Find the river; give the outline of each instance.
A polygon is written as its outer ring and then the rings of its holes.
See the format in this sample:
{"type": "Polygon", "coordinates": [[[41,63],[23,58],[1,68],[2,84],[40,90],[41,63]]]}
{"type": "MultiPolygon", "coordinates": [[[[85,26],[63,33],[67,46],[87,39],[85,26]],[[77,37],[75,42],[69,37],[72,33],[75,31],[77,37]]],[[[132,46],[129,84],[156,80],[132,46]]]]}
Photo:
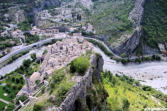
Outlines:
{"type": "MultiPolygon", "coordinates": [[[[112,72],[114,74],[124,75],[129,76],[140,81],[140,83],[145,84],[143,85],[148,85],[158,90],[159,90],[164,93],[167,94],[167,62],[147,62],[139,64],[132,64],[124,65],[120,63],[118,63],[114,60],[111,59],[106,55],[100,49],[96,47],[94,47],[94,51],[98,52],[99,53],[103,56],[104,62],[103,70],[104,68],[104,70],[112,72]]],[[[44,51],[45,48],[44,47],[39,49],[35,49],[31,50],[28,54],[22,56],[12,63],[7,65],[0,69],[0,75],[4,75],[13,71],[19,67],[20,67],[22,63],[25,59],[29,59],[31,54],[35,52],[35,53],[40,54],[44,51]]]]}
{"type": "Polygon", "coordinates": [[[124,75],[129,76],[140,81],[141,84],[148,85],[158,90],[159,90],[164,93],[167,94],[167,62],[149,62],[138,64],[132,64],[124,65],[120,63],[118,63],[114,60],[112,60],[99,49],[100,48],[94,47],[94,51],[95,51],[101,54],[104,60],[104,64],[103,68],[105,71],[109,71],[113,73],[114,74],[124,75]]]}

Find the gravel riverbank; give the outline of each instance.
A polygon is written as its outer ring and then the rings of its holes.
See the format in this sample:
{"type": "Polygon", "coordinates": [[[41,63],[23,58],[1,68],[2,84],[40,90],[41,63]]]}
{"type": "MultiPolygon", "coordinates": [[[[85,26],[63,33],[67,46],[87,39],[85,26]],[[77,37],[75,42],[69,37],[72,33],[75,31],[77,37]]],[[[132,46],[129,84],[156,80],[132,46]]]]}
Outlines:
{"type": "Polygon", "coordinates": [[[145,85],[148,85],[158,90],[159,90],[164,93],[167,94],[167,62],[147,62],[139,64],[133,64],[123,65],[120,63],[118,63],[114,60],[112,60],[106,55],[98,48],[95,47],[94,50],[102,55],[104,60],[104,64],[103,69],[109,71],[110,71],[114,74],[117,74],[129,76],[135,79],[140,80],[141,83],[145,85]]]}

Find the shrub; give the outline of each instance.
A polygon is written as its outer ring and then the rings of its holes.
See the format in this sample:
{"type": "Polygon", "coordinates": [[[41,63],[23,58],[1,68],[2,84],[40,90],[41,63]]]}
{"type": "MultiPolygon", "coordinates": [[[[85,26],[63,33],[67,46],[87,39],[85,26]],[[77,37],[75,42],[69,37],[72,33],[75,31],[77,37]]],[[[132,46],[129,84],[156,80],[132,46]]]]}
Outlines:
{"type": "Polygon", "coordinates": [[[55,71],[52,77],[53,77],[54,83],[54,84],[58,84],[63,80],[64,76],[63,71],[61,70],[57,70],[59,71],[55,71]]]}
{"type": "Polygon", "coordinates": [[[37,86],[38,85],[40,84],[40,80],[36,80],[35,82],[37,86]]]}
{"type": "Polygon", "coordinates": [[[70,68],[71,72],[76,72],[82,75],[83,75],[83,72],[84,74],[90,65],[90,63],[88,59],[88,58],[81,56],[71,62],[71,64],[70,68]]]}
{"type": "Polygon", "coordinates": [[[18,24],[19,29],[23,30],[21,31],[26,31],[31,30],[31,26],[29,22],[28,21],[28,20],[25,21],[18,24]]]}
{"type": "Polygon", "coordinates": [[[30,33],[26,33],[24,34],[25,36],[26,43],[31,44],[36,42],[40,40],[39,36],[37,35],[31,35],[30,33]]]}
{"type": "Polygon", "coordinates": [[[153,89],[149,86],[144,86],[141,88],[145,91],[151,91],[153,89]]]}
{"type": "Polygon", "coordinates": [[[126,59],[122,59],[121,62],[123,64],[127,64],[128,62],[128,60],[126,59]]]}
{"type": "Polygon", "coordinates": [[[36,53],[32,53],[31,56],[31,58],[34,62],[36,59],[36,53]]]}
{"type": "Polygon", "coordinates": [[[74,84],[72,82],[66,81],[62,81],[64,82],[60,82],[62,83],[60,84],[58,89],[57,90],[55,96],[56,96],[55,100],[56,98],[57,105],[61,105],[60,104],[66,97],[67,92],[71,89],[74,84]]]}
{"type": "Polygon", "coordinates": [[[33,111],[42,111],[43,107],[41,106],[43,105],[35,104],[33,108],[33,111]]]}
{"type": "Polygon", "coordinates": [[[126,99],[124,99],[123,102],[123,110],[126,111],[129,109],[130,104],[128,100],[126,99]]]}
{"type": "Polygon", "coordinates": [[[45,49],[42,55],[44,55],[49,51],[46,50],[45,49]]]}
{"type": "Polygon", "coordinates": [[[30,66],[31,62],[31,60],[29,59],[23,61],[23,66],[27,68],[30,66]]]}
{"type": "Polygon", "coordinates": [[[6,111],[13,111],[13,110],[15,106],[13,104],[9,104],[7,107],[6,111]]]}
{"type": "Polygon", "coordinates": [[[123,59],[124,58],[127,56],[126,53],[124,53],[120,55],[123,59]]]}
{"type": "Polygon", "coordinates": [[[19,104],[19,100],[23,102],[28,98],[24,95],[19,96],[16,100],[16,104],[19,104]]]}
{"type": "Polygon", "coordinates": [[[153,55],[152,58],[152,60],[155,60],[160,61],[161,59],[161,57],[157,55],[153,55]]]}

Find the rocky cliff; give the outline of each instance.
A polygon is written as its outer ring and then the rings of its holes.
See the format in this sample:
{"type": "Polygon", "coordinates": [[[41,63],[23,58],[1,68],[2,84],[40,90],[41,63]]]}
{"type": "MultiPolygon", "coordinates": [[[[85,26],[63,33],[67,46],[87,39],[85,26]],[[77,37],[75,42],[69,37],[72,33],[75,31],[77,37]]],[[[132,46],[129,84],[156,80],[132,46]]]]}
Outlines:
{"type": "Polygon", "coordinates": [[[133,9],[130,13],[129,15],[129,19],[133,25],[133,26],[137,27],[135,26],[140,26],[140,24],[142,19],[143,13],[144,15],[144,10],[143,6],[144,6],[146,0],[136,0],[135,5],[133,9]]]}
{"type": "MultiPolygon", "coordinates": [[[[90,100],[93,99],[88,95],[93,93],[89,90],[93,88],[93,84],[97,84],[101,82],[100,76],[103,66],[104,62],[102,58],[103,57],[98,54],[94,54],[96,55],[91,56],[91,65],[85,74],[79,82],[74,86],[72,88],[68,93],[67,97],[66,98],[61,104],[59,108],[54,107],[47,109],[50,111],[80,111],[84,110],[88,108],[91,111],[95,111],[99,108],[101,108],[100,106],[96,106],[100,103],[95,104],[99,100],[94,101],[90,100]],[[91,106],[92,105],[94,106],[91,106]]],[[[105,99],[107,98],[107,94],[103,88],[101,88],[101,93],[103,93],[103,95],[99,95],[100,102],[101,105],[105,106],[106,102],[105,99]]],[[[104,108],[105,109],[101,109],[101,111],[106,109],[104,108]]],[[[98,95],[98,92],[97,93],[98,95]]]]}
{"type": "Polygon", "coordinates": [[[135,30],[130,38],[119,46],[117,47],[113,50],[116,54],[120,55],[124,53],[127,55],[132,55],[133,52],[139,44],[140,43],[140,39],[142,34],[141,28],[139,28],[135,30]]]}
{"type": "Polygon", "coordinates": [[[144,42],[143,37],[143,32],[142,28],[141,23],[143,16],[144,12],[144,8],[143,8],[145,4],[146,0],[136,0],[136,1],[135,5],[133,9],[130,13],[129,15],[129,19],[133,25],[134,29],[135,28],[132,34],[129,38],[129,39],[124,42],[119,46],[113,49],[114,52],[119,55],[124,54],[128,55],[129,56],[135,56],[138,52],[139,54],[139,48],[140,50],[140,54],[145,54],[150,55],[155,54],[160,52],[156,49],[154,49],[150,47],[145,43],[147,42],[144,42]]]}

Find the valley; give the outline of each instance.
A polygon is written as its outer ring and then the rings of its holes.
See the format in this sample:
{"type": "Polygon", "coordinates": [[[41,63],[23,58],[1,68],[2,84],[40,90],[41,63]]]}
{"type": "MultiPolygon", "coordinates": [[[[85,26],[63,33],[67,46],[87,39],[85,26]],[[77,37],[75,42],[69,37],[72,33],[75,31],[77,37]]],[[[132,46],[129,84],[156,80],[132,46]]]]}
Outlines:
{"type": "Polygon", "coordinates": [[[167,100],[167,45],[166,30],[167,5],[165,0],[79,0],[15,0],[11,1],[7,0],[0,0],[0,33],[0,111],[77,111],[132,111],[149,110],[149,108],[160,108],[160,110],[166,110],[167,100]]]}

